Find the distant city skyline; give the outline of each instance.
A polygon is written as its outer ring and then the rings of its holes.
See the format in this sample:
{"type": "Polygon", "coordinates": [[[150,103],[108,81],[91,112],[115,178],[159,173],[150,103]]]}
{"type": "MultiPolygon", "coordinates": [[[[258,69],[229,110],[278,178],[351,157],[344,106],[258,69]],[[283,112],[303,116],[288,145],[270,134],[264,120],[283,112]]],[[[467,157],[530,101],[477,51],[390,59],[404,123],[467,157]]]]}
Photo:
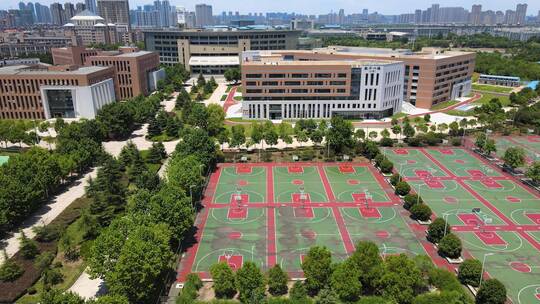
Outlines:
{"type": "MultiPolygon", "coordinates": [[[[238,11],[242,14],[246,14],[252,12],[262,13],[269,12],[293,12],[303,14],[325,14],[331,11],[336,12],[343,8],[347,14],[354,13],[358,13],[365,9],[387,15],[394,15],[411,12],[415,9],[422,9],[435,4],[448,7],[463,7],[470,10],[472,4],[481,4],[483,10],[500,10],[513,9],[519,3],[524,3],[528,4],[527,15],[535,15],[540,9],[540,1],[522,1],[524,0],[510,1],[493,0],[491,1],[466,1],[462,0],[446,1],[433,1],[429,0],[415,1],[413,3],[400,0],[387,0],[383,1],[367,0],[362,2],[355,0],[338,0],[332,1],[324,0],[278,0],[249,2],[237,0],[208,0],[204,1],[190,0],[183,1],[173,0],[169,4],[176,6],[184,7],[189,10],[194,10],[196,4],[208,4],[213,6],[213,14],[217,15],[224,11],[238,11]]],[[[12,0],[4,1],[0,4],[0,9],[17,9],[20,1],[12,0]]],[[[129,3],[131,9],[147,4],[152,4],[154,0],[130,0],[129,3]]],[[[42,0],[40,1],[31,1],[49,5],[55,2],[63,3],[68,2],[76,3],[78,0],[68,1],[42,0]]]]}

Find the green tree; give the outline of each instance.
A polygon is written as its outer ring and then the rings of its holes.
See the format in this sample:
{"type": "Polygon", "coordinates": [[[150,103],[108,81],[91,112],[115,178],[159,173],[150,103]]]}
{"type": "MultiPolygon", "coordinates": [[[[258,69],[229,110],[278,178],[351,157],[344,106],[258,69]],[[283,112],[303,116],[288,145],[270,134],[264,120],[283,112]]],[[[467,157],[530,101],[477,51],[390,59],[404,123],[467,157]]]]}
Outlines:
{"type": "Polygon", "coordinates": [[[201,72],[198,76],[197,81],[197,86],[199,87],[203,87],[206,83],[206,81],[203,75],[202,74],[201,72]]]}
{"type": "Polygon", "coordinates": [[[482,269],[482,264],[479,260],[475,259],[466,259],[461,265],[460,263],[458,274],[458,278],[462,284],[467,284],[473,286],[478,286],[480,281],[482,269]]]}
{"type": "Polygon", "coordinates": [[[352,146],[352,141],[353,129],[352,125],[349,121],[345,121],[342,117],[338,116],[333,116],[330,121],[331,127],[328,132],[327,136],[327,140],[330,146],[334,151],[338,152],[342,152],[344,148],[352,146]]]}
{"type": "Polygon", "coordinates": [[[276,296],[287,294],[288,288],[287,284],[289,279],[287,273],[283,271],[279,264],[277,264],[268,270],[268,290],[271,295],[276,296]]]}
{"type": "Polygon", "coordinates": [[[127,298],[123,296],[119,295],[104,295],[90,300],[85,303],[88,304],[129,304],[129,302],[127,298]]]}
{"type": "Polygon", "coordinates": [[[371,293],[373,290],[375,282],[379,280],[383,272],[383,261],[380,255],[379,248],[375,243],[367,241],[360,241],[356,246],[355,251],[349,259],[356,266],[355,268],[361,270],[360,277],[360,281],[365,291],[371,293]]]}
{"type": "Polygon", "coordinates": [[[201,129],[189,128],[185,128],[183,132],[182,140],[177,145],[174,153],[181,157],[186,157],[192,155],[197,155],[200,161],[208,166],[212,166],[215,162],[217,149],[214,139],[209,136],[207,132],[201,129]]]}
{"type": "Polygon", "coordinates": [[[487,137],[485,133],[483,132],[481,132],[477,134],[476,138],[475,145],[479,150],[483,152],[486,142],[487,137]]]}
{"type": "Polygon", "coordinates": [[[219,263],[215,264],[210,267],[210,273],[214,282],[213,287],[217,298],[231,298],[235,295],[237,291],[236,289],[235,276],[228,264],[224,262],[219,263]]]}
{"type": "Polygon", "coordinates": [[[246,261],[242,266],[236,273],[236,280],[237,288],[239,292],[239,299],[244,303],[249,303],[257,298],[259,300],[264,297],[265,287],[266,285],[264,276],[256,264],[250,261],[246,261]]]}
{"type": "Polygon", "coordinates": [[[164,146],[162,142],[154,142],[148,152],[148,154],[146,160],[147,162],[155,164],[161,163],[162,160],[166,158],[167,154],[164,146]]]}
{"type": "Polygon", "coordinates": [[[83,298],[72,292],[65,292],[59,289],[51,289],[51,290],[44,292],[40,295],[40,299],[39,303],[44,304],[84,304],[85,302],[83,298]]]}
{"type": "Polygon", "coordinates": [[[401,196],[403,196],[407,195],[410,191],[411,189],[408,183],[404,181],[401,181],[397,183],[395,187],[395,193],[401,196]]]}
{"type": "Polygon", "coordinates": [[[447,234],[451,232],[451,226],[442,218],[436,218],[428,227],[427,235],[427,239],[431,242],[434,243],[439,243],[441,239],[445,236],[445,232],[447,234]]]}
{"type": "Polygon", "coordinates": [[[495,140],[491,139],[487,139],[485,143],[483,148],[483,152],[488,155],[490,155],[495,152],[497,151],[495,140]]]}
{"type": "Polygon", "coordinates": [[[226,80],[227,81],[229,82],[234,81],[235,85],[241,78],[241,74],[240,69],[236,68],[230,68],[225,71],[224,76],[226,80]]]}
{"type": "Polygon", "coordinates": [[[403,207],[407,210],[410,210],[412,206],[413,206],[418,203],[422,203],[423,201],[421,197],[420,197],[415,193],[410,193],[404,196],[404,203],[403,207]]]}
{"type": "Polygon", "coordinates": [[[534,183],[540,183],[540,161],[535,161],[528,169],[526,173],[526,175],[527,177],[532,179],[534,183]]]}
{"type": "Polygon", "coordinates": [[[353,302],[358,299],[362,292],[362,285],[360,281],[361,270],[357,268],[355,263],[354,263],[349,260],[347,260],[336,267],[330,278],[330,284],[333,290],[337,295],[340,300],[344,302],[353,302]]]}
{"type": "Polygon", "coordinates": [[[415,204],[415,205],[411,207],[410,211],[413,218],[420,221],[427,221],[430,219],[432,212],[430,208],[430,207],[425,204],[419,203],[421,204],[415,204]]]}
{"type": "Polygon", "coordinates": [[[461,240],[455,235],[452,233],[448,233],[440,240],[439,245],[439,253],[444,256],[450,258],[455,259],[460,257],[461,256],[462,246],[461,240]]]}
{"type": "Polygon", "coordinates": [[[507,298],[505,286],[497,279],[489,279],[483,282],[476,296],[476,304],[502,304],[506,303],[507,298]]]}
{"type": "Polygon", "coordinates": [[[292,125],[286,122],[281,122],[279,126],[278,127],[278,134],[280,139],[287,144],[287,145],[292,143],[293,141],[293,139],[291,135],[293,134],[293,130],[292,125]]]}
{"type": "Polygon", "coordinates": [[[323,288],[315,298],[314,304],[330,304],[339,303],[338,298],[336,294],[333,290],[328,288],[323,288]]]}
{"type": "Polygon", "coordinates": [[[403,128],[403,134],[408,138],[414,137],[415,133],[415,131],[413,127],[408,123],[404,123],[403,128]]]}
{"type": "Polygon", "coordinates": [[[265,142],[270,146],[274,146],[278,143],[278,139],[279,137],[272,122],[270,121],[266,121],[263,127],[264,131],[263,137],[265,142]]]}
{"type": "Polygon", "coordinates": [[[384,138],[389,138],[390,136],[390,131],[389,133],[388,129],[385,128],[385,130],[384,128],[382,132],[381,130],[381,136],[384,138]]]}
{"type": "Polygon", "coordinates": [[[5,282],[12,282],[19,278],[24,272],[24,271],[21,266],[20,266],[13,260],[8,258],[8,257],[6,252],[4,248],[3,253],[4,261],[0,267],[0,281],[5,282]]]}
{"type": "Polygon", "coordinates": [[[243,125],[233,125],[231,131],[232,129],[232,133],[230,142],[230,146],[233,147],[239,147],[245,144],[246,140],[245,129],[243,125]]]}
{"type": "Polygon", "coordinates": [[[385,260],[385,271],[381,278],[377,283],[377,287],[382,296],[389,299],[392,299],[398,303],[410,303],[420,288],[425,287],[421,274],[414,262],[404,254],[401,254],[396,256],[388,256],[385,260]]]}
{"type": "Polygon", "coordinates": [[[311,295],[315,295],[322,289],[328,286],[330,276],[332,273],[332,269],[331,252],[325,247],[314,246],[310,248],[302,263],[302,269],[306,278],[305,284],[308,291],[311,295]]]}
{"type": "Polygon", "coordinates": [[[515,169],[524,165],[525,163],[525,151],[520,147],[509,147],[505,152],[503,156],[503,160],[505,165],[513,169],[515,169]]]}
{"type": "Polygon", "coordinates": [[[189,194],[191,192],[196,194],[201,192],[204,181],[203,171],[205,166],[197,157],[196,155],[191,155],[184,158],[180,157],[172,157],[166,170],[167,181],[172,185],[179,187],[184,190],[184,192],[189,194]]]}
{"type": "Polygon", "coordinates": [[[223,129],[225,117],[225,113],[223,109],[220,105],[216,104],[210,104],[207,108],[208,118],[207,129],[210,136],[216,136],[223,129]]]}
{"type": "Polygon", "coordinates": [[[97,122],[104,126],[105,126],[105,131],[109,139],[121,139],[127,137],[133,130],[135,125],[135,121],[134,114],[130,107],[126,103],[120,102],[116,102],[103,106],[99,111],[96,117],[97,122]]]}
{"type": "Polygon", "coordinates": [[[296,281],[290,291],[289,296],[292,301],[301,302],[307,301],[308,299],[307,289],[305,285],[306,284],[301,281],[296,281]]]}

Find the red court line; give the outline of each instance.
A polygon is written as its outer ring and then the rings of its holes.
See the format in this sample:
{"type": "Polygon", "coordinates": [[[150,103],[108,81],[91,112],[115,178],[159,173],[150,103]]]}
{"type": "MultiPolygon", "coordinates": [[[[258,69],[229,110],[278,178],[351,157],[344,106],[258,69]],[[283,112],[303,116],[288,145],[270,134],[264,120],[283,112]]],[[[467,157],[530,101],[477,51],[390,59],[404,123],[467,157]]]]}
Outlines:
{"type": "MultiPolygon", "coordinates": [[[[344,246],[347,253],[350,253],[354,252],[355,248],[353,244],[349,234],[342,216],[338,208],[335,204],[332,204],[332,211],[340,233],[342,240],[344,246]]],[[[326,194],[331,202],[335,202],[336,200],[327,177],[324,170],[323,165],[319,163],[317,166],[321,180],[324,186],[326,194]]]]}
{"type": "MultiPolygon", "coordinates": [[[[257,203],[250,203],[241,207],[252,208],[254,209],[259,208],[267,208],[290,207],[301,207],[305,205],[299,202],[276,202],[272,203],[268,202],[261,202],[257,203]]],[[[304,204],[313,207],[352,207],[357,207],[365,205],[364,201],[356,202],[307,202],[304,204]]],[[[369,205],[375,207],[392,207],[397,204],[394,202],[372,202],[370,201],[369,205]]],[[[227,208],[231,206],[228,204],[221,204],[217,203],[206,206],[214,209],[227,208]]]]}
{"type": "MultiPolygon", "coordinates": [[[[276,239],[275,216],[274,208],[268,206],[267,209],[267,267],[270,268],[276,264],[277,260],[276,239]]],[[[266,167],[267,173],[267,196],[269,204],[274,202],[274,193],[273,170],[273,166],[270,165],[266,167]]]]}

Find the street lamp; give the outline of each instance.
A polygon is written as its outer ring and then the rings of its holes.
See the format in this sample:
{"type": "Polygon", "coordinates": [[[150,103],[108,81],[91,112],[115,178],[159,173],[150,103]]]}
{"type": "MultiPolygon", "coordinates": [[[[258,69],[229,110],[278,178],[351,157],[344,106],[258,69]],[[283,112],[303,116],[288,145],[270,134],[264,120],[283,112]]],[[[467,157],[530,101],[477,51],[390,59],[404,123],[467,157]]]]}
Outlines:
{"type": "Polygon", "coordinates": [[[443,219],[445,223],[443,224],[445,224],[443,237],[446,236],[447,232],[448,222],[448,216],[451,214],[449,213],[444,213],[443,215],[443,219]]]}
{"type": "Polygon", "coordinates": [[[485,253],[483,257],[482,268],[480,278],[479,287],[480,289],[483,280],[483,276],[485,264],[486,258],[488,256],[494,255],[494,253],[485,253]]]}

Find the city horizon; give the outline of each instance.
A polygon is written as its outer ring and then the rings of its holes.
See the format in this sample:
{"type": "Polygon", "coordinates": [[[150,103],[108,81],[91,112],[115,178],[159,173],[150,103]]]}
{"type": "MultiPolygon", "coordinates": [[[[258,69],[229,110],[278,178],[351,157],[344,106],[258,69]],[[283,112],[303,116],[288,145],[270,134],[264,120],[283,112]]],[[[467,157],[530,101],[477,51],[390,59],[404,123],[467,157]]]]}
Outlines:
{"type": "MultiPolygon", "coordinates": [[[[429,7],[433,4],[437,4],[441,7],[462,7],[467,10],[471,9],[472,5],[482,5],[482,10],[504,11],[515,8],[517,4],[522,3],[527,4],[527,16],[536,16],[540,9],[540,3],[529,1],[514,1],[510,2],[486,1],[476,1],[472,3],[464,1],[415,1],[414,7],[402,5],[402,2],[393,0],[385,1],[384,5],[375,1],[368,1],[361,4],[357,4],[347,0],[343,0],[325,4],[326,1],[317,1],[317,5],[313,5],[313,1],[309,1],[309,6],[306,0],[296,1],[292,4],[281,0],[274,1],[267,3],[258,3],[252,8],[237,1],[228,1],[234,3],[226,7],[221,1],[208,0],[206,1],[176,1],[172,0],[170,4],[177,7],[183,7],[187,10],[194,10],[196,4],[207,4],[212,6],[213,10],[213,15],[219,15],[223,12],[238,12],[242,15],[252,13],[293,13],[301,15],[315,15],[332,13],[338,13],[341,8],[348,14],[361,13],[365,8],[371,13],[376,12],[382,15],[397,15],[407,13],[414,13],[414,9],[424,9],[429,7]],[[286,10],[284,4],[290,5],[286,10]]],[[[47,0],[43,1],[22,1],[26,3],[31,2],[45,5],[49,5],[53,3],[76,3],[85,1],[62,1],[47,0]]],[[[136,1],[129,1],[130,9],[133,10],[140,6],[148,5],[153,3],[153,1],[138,0],[136,1]]],[[[8,1],[0,5],[0,9],[18,9],[18,5],[20,1],[8,1]]]]}

